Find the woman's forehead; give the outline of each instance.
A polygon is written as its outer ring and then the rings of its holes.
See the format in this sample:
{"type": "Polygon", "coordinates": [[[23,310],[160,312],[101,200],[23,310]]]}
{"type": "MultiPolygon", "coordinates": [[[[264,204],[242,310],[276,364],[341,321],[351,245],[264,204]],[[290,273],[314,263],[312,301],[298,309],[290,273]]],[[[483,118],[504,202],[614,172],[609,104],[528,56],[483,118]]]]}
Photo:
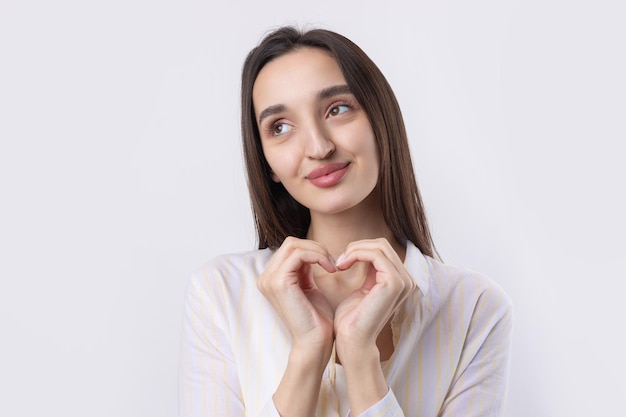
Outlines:
{"type": "Polygon", "coordinates": [[[269,105],[286,104],[282,101],[288,101],[292,99],[308,97],[312,99],[316,97],[321,90],[337,85],[345,85],[346,81],[340,68],[333,56],[328,52],[318,48],[307,48],[298,49],[281,56],[271,61],[262,68],[255,81],[253,88],[253,100],[256,110],[269,105]]]}

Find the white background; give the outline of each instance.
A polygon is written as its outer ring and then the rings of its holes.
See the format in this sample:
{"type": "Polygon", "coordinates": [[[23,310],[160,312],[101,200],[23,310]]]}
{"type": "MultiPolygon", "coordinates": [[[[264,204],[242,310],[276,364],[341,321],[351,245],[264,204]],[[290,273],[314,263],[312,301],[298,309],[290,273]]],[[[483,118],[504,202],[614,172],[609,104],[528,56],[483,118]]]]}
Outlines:
{"type": "Polygon", "coordinates": [[[244,56],[270,28],[289,23],[333,29],[353,39],[378,63],[398,95],[408,127],[416,170],[438,248],[446,262],[487,273],[506,289],[515,305],[515,326],[507,416],[597,416],[623,413],[625,361],[623,271],[625,221],[623,143],[626,139],[626,13],[621,1],[510,0],[444,1],[258,1],[245,4],[234,1],[1,1],[0,17],[0,416],[176,416],[177,403],[177,361],[184,292],[190,272],[216,254],[254,249],[254,235],[241,159],[239,124],[239,75],[244,56]]]}

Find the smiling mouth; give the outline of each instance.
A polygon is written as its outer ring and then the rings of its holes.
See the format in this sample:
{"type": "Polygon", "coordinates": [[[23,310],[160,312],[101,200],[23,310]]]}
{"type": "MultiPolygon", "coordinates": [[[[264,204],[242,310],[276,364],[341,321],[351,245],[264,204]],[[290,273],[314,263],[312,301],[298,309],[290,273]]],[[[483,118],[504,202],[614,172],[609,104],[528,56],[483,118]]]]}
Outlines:
{"type": "Polygon", "coordinates": [[[330,187],[338,183],[348,171],[350,164],[349,162],[344,162],[342,163],[332,163],[324,165],[311,171],[305,178],[318,187],[325,188],[330,187]]]}
{"type": "Polygon", "coordinates": [[[316,179],[320,177],[325,176],[345,168],[349,165],[349,161],[345,163],[333,163],[322,166],[311,171],[305,178],[311,180],[316,179]]]}

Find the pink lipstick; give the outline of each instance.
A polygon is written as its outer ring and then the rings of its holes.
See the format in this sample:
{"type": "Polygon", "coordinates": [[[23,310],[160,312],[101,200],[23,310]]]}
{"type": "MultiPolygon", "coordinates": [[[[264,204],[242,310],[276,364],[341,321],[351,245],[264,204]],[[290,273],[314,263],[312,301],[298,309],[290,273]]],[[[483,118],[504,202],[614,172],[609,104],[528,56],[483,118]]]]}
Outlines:
{"type": "Polygon", "coordinates": [[[322,188],[327,188],[336,185],[345,175],[349,169],[350,162],[346,162],[342,163],[332,163],[324,165],[311,171],[306,177],[313,185],[322,188]]]}

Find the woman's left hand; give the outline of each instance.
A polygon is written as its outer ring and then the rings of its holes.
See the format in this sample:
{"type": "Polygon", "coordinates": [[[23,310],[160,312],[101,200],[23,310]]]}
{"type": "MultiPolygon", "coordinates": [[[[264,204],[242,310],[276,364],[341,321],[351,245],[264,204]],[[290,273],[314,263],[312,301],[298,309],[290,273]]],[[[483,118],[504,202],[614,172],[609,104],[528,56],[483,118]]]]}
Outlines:
{"type": "Polygon", "coordinates": [[[355,354],[376,348],[377,337],[400,305],[412,291],[416,290],[416,284],[407,271],[397,253],[385,238],[357,241],[349,244],[344,253],[338,260],[336,265],[339,270],[347,270],[357,262],[365,262],[369,264],[363,285],[352,293],[337,306],[335,313],[334,324],[337,352],[340,357],[346,358],[355,354]]]}
{"type": "Polygon", "coordinates": [[[348,397],[352,415],[358,415],[382,399],[389,390],[380,363],[380,353],[377,343],[378,336],[401,304],[416,287],[415,281],[411,277],[396,252],[385,238],[371,240],[362,240],[351,243],[336,264],[337,270],[347,270],[357,262],[368,262],[366,276],[361,287],[354,291],[337,306],[334,318],[335,344],[337,355],[344,367],[348,389],[348,397]]]}

